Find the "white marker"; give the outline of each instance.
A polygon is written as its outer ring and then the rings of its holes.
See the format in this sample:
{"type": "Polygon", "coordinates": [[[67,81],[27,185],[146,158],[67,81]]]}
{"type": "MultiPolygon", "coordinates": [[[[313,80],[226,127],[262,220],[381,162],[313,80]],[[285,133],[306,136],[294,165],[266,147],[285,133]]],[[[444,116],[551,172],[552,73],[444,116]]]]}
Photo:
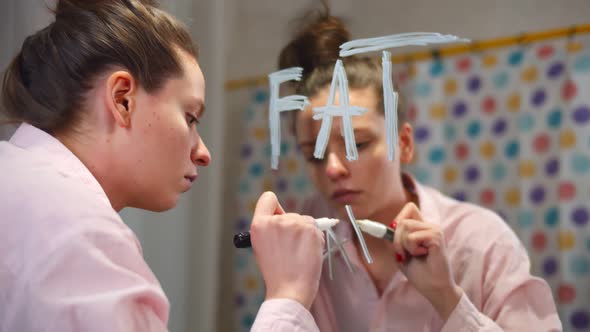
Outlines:
{"type": "MultiPolygon", "coordinates": [[[[251,247],[250,232],[241,232],[234,235],[233,241],[236,248],[247,248],[251,247]]],[[[328,218],[319,218],[315,219],[316,226],[322,231],[329,231],[334,226],[339,223],[340,219],[328,218]]]]}
{"type": "Polygon", "coordinates": [[[340,222],[340,220],[339,219],[331,218],[316,218],[315,221],[316,225],[321,231],[325,231],[331,228],[340,222]]]}
{"type": "Polygon", "coordinates": [[[395,230],[377,222],[365,219],[357,219],[356,221],[360,229],[364,232],[374,237],[384,239],[388,241],[393,242],[394,238],[395,230]]]}

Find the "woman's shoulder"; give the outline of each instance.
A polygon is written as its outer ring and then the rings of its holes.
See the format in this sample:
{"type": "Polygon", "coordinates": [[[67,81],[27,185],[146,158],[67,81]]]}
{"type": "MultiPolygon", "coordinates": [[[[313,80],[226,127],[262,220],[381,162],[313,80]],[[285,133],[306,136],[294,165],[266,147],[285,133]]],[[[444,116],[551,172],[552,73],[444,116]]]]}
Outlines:
{"type": "Polygon", "coordinates": [[[0,209],[11,207],[18,208],[21,213],[39,213],[41,209],[49,213],[68,213],[80,211],[109,208],[108,199],[90,172],[72,155],[66,155],[67,160],[61,155],[54,155],[47,151],[39,152],[21,148],[7,142],[0,142],[0,184],[0,196],[1,200],[0,209]]]}
{"type": "Polygon", "coordinates": [[[0,195],[1,201],[0,210],[11,210],[14,217],[22,216],[39,217],[46,215],[51,215],[62,218],[75,217],[96,213],[112,215],[117,215],[110,205],[104,192],[97,192],[96,188],[76,178],[64,175],[58,170],[42,165],[37,165],[33,167],[26,167],[11,174],[0,175],[0,179],[3,184],[0,188],[0,195]]]}
{"type": "Polygon", "coordinates": [[[130,232],[116,212],[112,208],[105,194],[98,189],[94,183],[85,183],[83,178],[78,177],[66,170],[56,168],[54,164],[27,150],[18,151],[18,147],[8,147],[0,145],[0,156],[4,159],[0,168],[0,214],[0,226],[4,230],[2,238],[10,237],[15,241],[10,241],[15,248],[35,247],[39,249],[44,246],[43,250],[50,250],[60,236],[74,236],[85,233],[102,232],[107,228],[111,232],[130,232]]]}

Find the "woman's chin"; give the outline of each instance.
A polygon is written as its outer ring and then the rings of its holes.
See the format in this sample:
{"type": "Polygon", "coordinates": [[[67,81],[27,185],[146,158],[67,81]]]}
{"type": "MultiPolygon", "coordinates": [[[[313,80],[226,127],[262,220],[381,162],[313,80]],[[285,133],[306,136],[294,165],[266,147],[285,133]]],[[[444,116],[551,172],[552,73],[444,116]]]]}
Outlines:
{"type": "Polygon", "coordinates": [[[139,208],[150,211],[155,212],[163,212],[169,210],[173,208],[177,205],[180,195],[176,194],[174,195],[168,195],[165,197],[161,195],[156,199],[147,201],[144,202],[143,206],[136,206],[139,208]]]}
{"type": "MultiPolygon", "coordinates": [[[[349,206],[351,206],[353,214],[356,219],[366,219],[368,214],[366,208],[366,207],[361,204],[352,204],[349,206]]],[[[335,208],[338,214],[341,219],[348,220],[348,214],[346,210],[345,205],[337,205],[335,208]]]]}

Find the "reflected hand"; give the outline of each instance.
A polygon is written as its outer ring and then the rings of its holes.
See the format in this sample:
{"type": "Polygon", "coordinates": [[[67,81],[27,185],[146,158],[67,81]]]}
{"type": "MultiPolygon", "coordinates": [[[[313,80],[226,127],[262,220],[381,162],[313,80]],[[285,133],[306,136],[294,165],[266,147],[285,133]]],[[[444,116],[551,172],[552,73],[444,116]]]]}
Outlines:
{"type": "Polygon", "coordinates": [[[417,206],[413,203],[407,203],[395,219],[397,224],[392,248],[400,269],[416,289],[430,301],[445,322],[459,301],[463,292],[461,288],[457,286],[454,280],[446,251],[444,236],[440,225],[429,222],[424,219],[417,206]]]}

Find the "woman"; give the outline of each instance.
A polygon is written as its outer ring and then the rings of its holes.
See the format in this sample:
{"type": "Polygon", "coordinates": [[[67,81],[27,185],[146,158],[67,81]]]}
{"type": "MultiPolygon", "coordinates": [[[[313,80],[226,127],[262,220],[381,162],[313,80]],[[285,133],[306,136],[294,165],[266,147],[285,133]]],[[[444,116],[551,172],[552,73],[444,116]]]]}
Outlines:
{"type": "MultiPolygon", "coordinates": [[[[198,62],[197,51],[185,27],[147,1],[132,0],[104,1],[60,0],[56,5],[54,22],[27,38],[3,77],[2,100],[10,121],[23,122],[9,141],[0,142],[0,312],[0,331],[166,331],[170,304],[157,280],[144,260],[136,237],[116,213],[124,207],[134,207],[161,212],[175,206],[180,194],[190,189],[198,175],[197,168],[210,165],[210,155],[196,128],[205,110],[204,79],[198,62]]],[[[259,327],[289,325],[295,311],[306,313],[318,288],[323,238],[310,217],[284,213],[273,193],[265,193],[260,197],[253,220],[252,240],[256,256],[267,285],[267,301],[259,316],[259,327]],[[296,247],[302,238],[307,247],[296,247]]]]}
{"type": "MultiPolygon", "coordinates": [[[[529,274],[530,263],[525,250],[515,235],[500,217],[484,208],[456,201],[431,188],[422,185],[401,170],[401,165],[412,162],[414,151],[412,126],[403,120],[403,111],[399,115],[399,144],[393,161],[388,160],[383,106],[381,66],[378,59],[348,57],[343,60],[349,84],[349,104],[366,108],[368,112],[352,119],[359,156],[357,161],[348,161],[339,117],[334,119],[328,145],[323,159],[314,158],[314,146],[321,122],[313,119],[312,108],[327,105],[334,64],[338,58],[339,46],[350,39],[350,33],[340,20],[325,12],[304,27],[280,53],[279,68],[303,67],[303,79],[294,86],[298,93],[309,97],[311,106],[303,112],[295,112],[294,128],[298,145],[307,162],[307,171],[319,194],[308,201],[305,213],[318,216],[336,216],[346,220],[345,205],[351,205],[356,217],[378,221],[396,229],[393,243],[364,236],[375,263],[369,264],[362,258],[357,240],[344,244],[356,272],[351,274],[341,258],[334,263],[334,280],[329,280],[327,270],[323,273],[317,298],[312,307],[312,312],[321,332],[341,331],[559,331],[561,327],[548,285],[544,281],[529,274]]],[[[350,224],[340,223],[335,229],[341,240],[354,238],[350,224]]]]}

